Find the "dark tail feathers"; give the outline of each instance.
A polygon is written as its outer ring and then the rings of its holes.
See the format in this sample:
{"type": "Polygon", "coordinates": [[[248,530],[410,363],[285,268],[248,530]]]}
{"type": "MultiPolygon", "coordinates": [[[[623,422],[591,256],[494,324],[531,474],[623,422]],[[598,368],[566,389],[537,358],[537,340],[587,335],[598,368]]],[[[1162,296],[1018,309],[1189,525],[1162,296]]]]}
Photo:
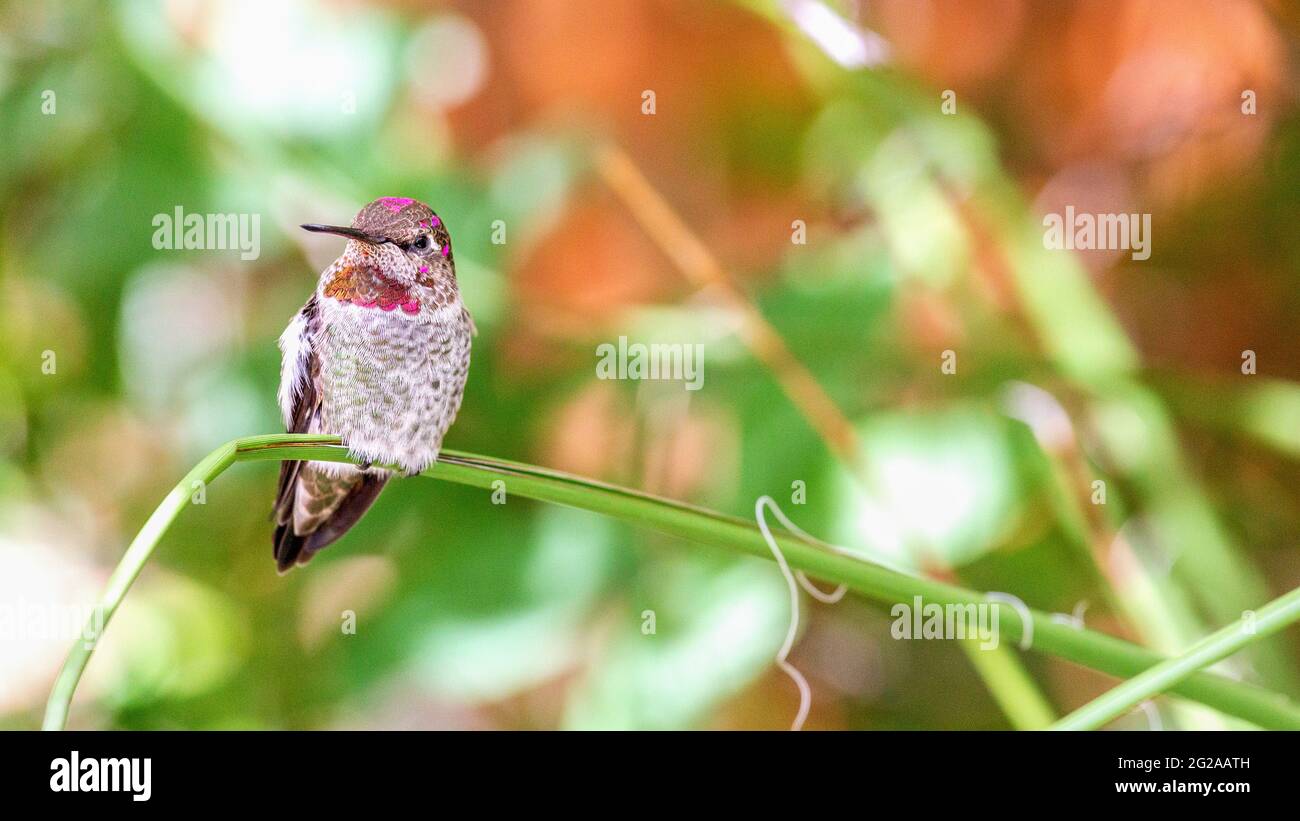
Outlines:
{"type": "Polygon", "coordinates": [[[278,518],[283,519],[277,526],[273,535],[274,555],[279,573],[283,574],[296,565],[306,564],[316,553],[339,539],[366,513],[384,487],[389,477],[372,473],[365,473],[332,515],[313,532],[306,534],[294,533],[292,510],[292,489],[287,510],[287,516],[282,513],[278,518]]]}

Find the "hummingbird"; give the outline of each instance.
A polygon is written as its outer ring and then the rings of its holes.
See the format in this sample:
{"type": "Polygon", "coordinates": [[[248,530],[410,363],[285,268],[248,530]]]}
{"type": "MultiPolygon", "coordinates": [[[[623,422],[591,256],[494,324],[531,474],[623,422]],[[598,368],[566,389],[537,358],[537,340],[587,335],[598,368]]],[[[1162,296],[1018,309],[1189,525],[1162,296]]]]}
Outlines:
{"type": "Polygon", "coordinates": [[[349,530],[365,514],[394,473],[413,477],[434,463],[462,402],[475,326],[460,296],[448,230],[437,214],[425,203],[406,197],[382,197],[363,207],[349,226],[302,224],[307,231],[335,234],[348,239],[342,254],[322,272],[315,291],[279,338],[282,360],[278,400],[288,433],[337,434],[358,464],[311,461],[282,461],[274,512],[274,557],[280,574],[306,562],[349,530]]]}

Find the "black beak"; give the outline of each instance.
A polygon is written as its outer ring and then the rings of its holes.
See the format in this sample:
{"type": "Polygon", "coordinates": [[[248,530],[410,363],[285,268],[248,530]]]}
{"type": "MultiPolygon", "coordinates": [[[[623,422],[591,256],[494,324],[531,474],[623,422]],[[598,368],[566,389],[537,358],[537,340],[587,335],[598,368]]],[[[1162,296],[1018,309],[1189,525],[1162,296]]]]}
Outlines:
{"type": "Polygon", "coordinates": [[[351,227],[335,226],[316,224],[302,224],[302,228],[311,232],[330,233],[376,245],[392,242],[388,238],[367,233],[351,227]]]}

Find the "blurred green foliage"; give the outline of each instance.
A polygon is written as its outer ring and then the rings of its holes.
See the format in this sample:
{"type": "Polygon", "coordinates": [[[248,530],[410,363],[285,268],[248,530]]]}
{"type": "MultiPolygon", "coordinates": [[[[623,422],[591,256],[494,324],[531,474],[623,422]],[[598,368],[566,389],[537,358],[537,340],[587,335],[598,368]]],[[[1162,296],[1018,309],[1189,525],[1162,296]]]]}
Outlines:
{"type": "MultiPolygon", "coordinates": [[[[278,430],[276,338],[333,251],[307,242],[297,222],[343,220],[373,196],[408,195],[433,203],[454,234],[460,284],[479,328],[466,398],[448,445],[523,461],[595,466],[603,477],[747,517],[757,496],[771,493],[802,528],[871,556],[1068,614],[1086,600],[1088,623],[1171,653],[1300,578],[1295,542],[1299,388],[1283,374],[1236,382],[1147,368],[1127,328],[1077,259],[1045,250],[1028,195],[1004,165],[1005,135],[973,113],[941,116],[931,89],[904,71],[837,69],[771,8],[754,18],[807,69],[798,93],[700,91],[717,116],[694,129],[683,153],[743,196],[778,201],[774,252],[742,272],[744,290],[859,431],[863,470],[840,463],[738,338],[726,307],[685,289],[671,265],[625,235],[571,234],[570,211],[623,208],[593,181],[588,159],[597,140],[624,134],[595,115],[538,117],[474,152],[454,135],[482,126],[420,101],[424,36],[475,14],[445,7],[341,9],[304,1],[279,4],[17,3],[0,6],[0,201],[0,594],[0,601],[62,611],[86,602],[153,505],[199,456],[231,437],[278,430]],[[622,260],[643,256],[660,290],[567,319],[544,299],[574,283],[530,277],[566,242],[622,260]],[[706,344],[706,389],[693,398],[675,386],[595,381],[594,346],[627,333],[643,340],[706,344]],[[185,211],[261,214],[261,255],[154,250],[153,215],[185,211]],[[789,245],[787,225],[809,219],[809,244],[789,245]],[[1107,505],[1089,510],[1092,479],[1107,481],[1107,505]],[[984,273],[990,257],[1003,261],[996,299],[984,273]],[[940,353],[957,348],[958,376],[941,373],[940,353]],[[807,504],[790,505],[792,482],[806,483],[807,504]],[[41,113],[46,90],[57,92],[57,113],[41,113]],[[506,244],[492,243],[495,220],[510,228],[506,244]],[[1067,442],[1049,435],[1063,417],[1067,442]]],[[[788,620],[786,591],[772,565],[723,557],[593,516],[441,483],[397,481],[347,539],[285,578],[273,574],[267,519],[276,465],[240,465],[185,513],[107,635],[73,726],[138,728],[411,727],[787,727],[798,699],[773,662],[788,620]]],[[[812,607],[793,659],[814,684],[813,727],[1006,727],[1008,720],[964,655],[950,643],[890,642],[885,611],[855,601],[812,607]]],[[[31,727],[68,636],[0,641],[0,725],[31,727]]],[[[1296,209],[1300,144],[1293,110],[1270,147],[1279,175],[1233,195],[1276,215],[1296,209]]],[[[1297,696],[1293,645],[1276,639],[1228,669],[1297,696]]],[[[1063,711],[1101,685],[1047,659],[1025,657],[1031,676],[1063,711]]],[[[732,200],[685,202],[752,232],[732,200]]],[[[1181,726],[1224,726],[1215,715],[1177,707],[1181,726]]],[[[635,112],[643,80],[618,77],[635,112]]],[[[576,270],[577,291],[603,293],[576,270]]]]}

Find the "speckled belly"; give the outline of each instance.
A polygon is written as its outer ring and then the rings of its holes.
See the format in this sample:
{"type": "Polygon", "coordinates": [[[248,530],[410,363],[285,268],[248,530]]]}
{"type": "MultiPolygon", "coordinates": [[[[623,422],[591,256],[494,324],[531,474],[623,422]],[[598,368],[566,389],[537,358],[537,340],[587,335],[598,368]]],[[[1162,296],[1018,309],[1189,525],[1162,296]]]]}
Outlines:
{"type": "Polygon", "coordinates": [[[458,304],[417,317],[345,305],[327,299],[315,348],[319,355],[322,404],[318,423],[320,432],[338,434],[356,457],[379,464],[396,464],[410,474],[424,469],[435,461],[445,433],[459,409],[468,368],[471,331],[458,304]]]}

